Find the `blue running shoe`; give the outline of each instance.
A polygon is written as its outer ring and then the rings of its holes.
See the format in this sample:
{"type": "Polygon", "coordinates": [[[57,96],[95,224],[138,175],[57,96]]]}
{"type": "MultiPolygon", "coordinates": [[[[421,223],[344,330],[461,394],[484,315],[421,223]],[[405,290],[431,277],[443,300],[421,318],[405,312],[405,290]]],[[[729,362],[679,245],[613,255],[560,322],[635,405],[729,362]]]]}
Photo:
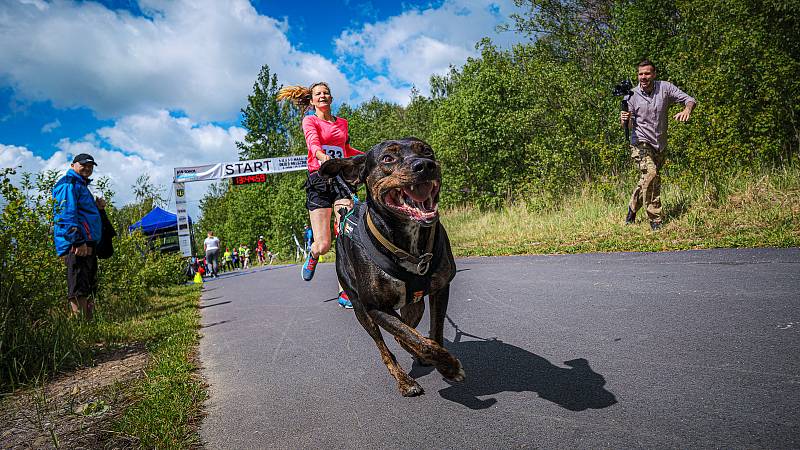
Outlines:
{"type": "Polygon", "coordinates": [[[302,276],[303,280],[307,281],[311,281],[314,275],[317,263],[318,263],[318,257],[316,258],[313,257],[310,251],[302,267],[302,276]]]}
{"type": "Polygon", "coordinates": [[[346,309],[353,309],[353,306],[349,298],[345,292],[341,292],[338,297],[338,301],[339,305],[346,309]]]}

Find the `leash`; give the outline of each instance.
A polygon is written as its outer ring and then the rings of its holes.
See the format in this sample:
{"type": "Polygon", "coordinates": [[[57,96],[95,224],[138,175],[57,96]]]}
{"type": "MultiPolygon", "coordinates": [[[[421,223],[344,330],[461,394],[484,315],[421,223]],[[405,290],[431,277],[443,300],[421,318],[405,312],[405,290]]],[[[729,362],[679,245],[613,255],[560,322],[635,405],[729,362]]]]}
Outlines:
{"type": "Polygon", "coordinates": [[[456,335],[452,343],[459,343],[462,336],[466,336],[474,338],[479,340],[486,341],[498,341],[498,339],[496,338],[489,339],[478,336],[468,333],[467,333],[462,330],[458,326],[449,316],[450,315],[445,315],[445,317],[450,324],[456,331],[456,335]]]}
{"type": "Polygon", "coordinates": [[[343,234],[346,222],[355,212],[360,201],[356,193],[352,191],[349,185],[341,177],[338,173],[334,179],[336,184],[335,188],[340,191],[339,194],[343,193],[351,198],[354,202],[353,206],[350,210],[343,213],[341,211],[345,209],[344,207],[340,208],[336,213],[340,215],[338,231],[338,235],[343,234]]]}
{"type": "Polygon", "coordinates": [[[411,254],[403,250],[396,246],[384,237],[377,229],[371,217],[369,209],[365,213],[369,230],[372,234],[380,243],[400,260],[416,265],[416,271],[411,271],[419,275],[424,275],[428,272],[433,255],[432,251],[434,243],[436,230],[437,226],[434,226],[429,236],[426,247],[426,252],[418,257],[411,254]]]}
{"type": "Polygon", "coordinates": [[[338,173],[334,179],[340,189],[354,201],[354,204],[357,204],[359,201],[357,194],[351,190],[350,186],[342,178],[338,173]]]}

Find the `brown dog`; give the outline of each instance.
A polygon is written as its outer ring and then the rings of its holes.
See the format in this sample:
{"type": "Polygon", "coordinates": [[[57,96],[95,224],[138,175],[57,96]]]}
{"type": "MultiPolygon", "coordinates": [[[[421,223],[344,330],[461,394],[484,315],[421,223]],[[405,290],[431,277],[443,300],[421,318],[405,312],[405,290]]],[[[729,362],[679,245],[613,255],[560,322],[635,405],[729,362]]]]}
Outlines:
{"type": "Polygon", "coordinates": [[[422,387],[401,368],[383,340],[379,327],[391,333],[403,348],[423,364],[432,365],[449,381],[462,381],[465,376],[461,363],[443,347],[443,328],[449,297],[449,287],[456,270],[447,234],[438,219],[438,201],[441,182],[441,169],[429,145],[415,137],[376,144],[367,154],[345,159],[333,159],[325,162],[320,169],[322,176],[332,179],[339,175],[351,184],[366,183],[366,200],[344,217],[336,248],[336,265],[338,277],[353,305],[357,319],[374,340],[391,375],[396,379],[400,391],[405,397],[423,393],[422,387]],[[429,337],[422,336],[416,329],[424,313],[423,295],[429,295],[431,319],[429,337]]]}

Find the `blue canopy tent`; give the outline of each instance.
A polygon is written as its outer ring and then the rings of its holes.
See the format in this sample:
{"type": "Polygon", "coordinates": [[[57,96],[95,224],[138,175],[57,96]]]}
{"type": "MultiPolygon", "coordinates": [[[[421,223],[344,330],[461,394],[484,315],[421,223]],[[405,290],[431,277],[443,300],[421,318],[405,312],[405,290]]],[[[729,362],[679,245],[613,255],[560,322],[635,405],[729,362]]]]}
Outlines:
{"type": "MultiPolygon", "coordinates": [[[[141,229],[144,235],[151,235],[171,231],[177,231],[177,215],[168,211],[162,209],[157,206],[138,221],[129,227],[129,232],[132,232],[136,229],[141,229]]],[[[192,225],[192,220],[189,216],[189,224],[192,225]]]]}
{"type": "MultiPolygon", "coordinates": [[[[152,242],[157,238],[161,238],[160,251],[175,251],[180,250],[177,241],[177,215],[168,211],[164,210],[159,207],[156,207],[138,221],[129,227],[130,232],[140,229],[144,235],[149,236],[152,242]]],[[[192,220],[189,216],[189,225],[191,233],[192,220]]]]}

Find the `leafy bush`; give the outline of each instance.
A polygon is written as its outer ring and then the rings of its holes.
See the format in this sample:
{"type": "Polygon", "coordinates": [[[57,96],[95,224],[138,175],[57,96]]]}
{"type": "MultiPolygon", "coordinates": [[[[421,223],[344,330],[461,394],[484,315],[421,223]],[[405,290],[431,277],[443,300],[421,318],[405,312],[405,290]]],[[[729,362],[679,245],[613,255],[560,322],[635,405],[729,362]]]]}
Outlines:
{"type": "MultiPolygon", "coordinates": [[[[530,37],[531,41],[503,51],[484,39],[475,46],[481,54],[442,76],[432,76],[430,98],[413,91],[407,107],[375,99],[356,106],[342,105],[337,113],[349,120],[351,141],[356,148],[367,150],[379,141],[413,135],[432,143],[443,168],[442,206],[498,207],[510,201],[538,210],[557,204],[587,182],[614,183],[635,174],[619,120],[620,99],[611,95],[612,87],[622,79],[636,79],[636,64],[646,57],[656,62],[659,79],[673,82],[699,102],[686,125],[670,118],[668,155],[663,177],[665,185],[685,179],[715,186],[713,197],[724,198],[724,179],[737,171],[790,165],[800,157],[800,84],[795,74],[800,70],[800,17],[797,0],[731,0],[723,3],[704,0],[608,0],[586,1],[554,0],[514,0],[521,12],[507,28],[530,37]]],[[[203,226],[225,232],[230,239],[253,242],[260,233],[280,240],[269,245],[292,246],[285,230],[298,229],[306,219],[301,182],[290,177],[259,187],[211,192],[202,203],[203,226]]],[[[265,67],[260,74],[243,114],[247,137],[240,145],[242,158],[249,158],[306,153],[299,117],[275,104],[278,81],[265,67]]],[[[616,195],[601,185],[598,189],[606,199],[616,195]]]]}
{"type": "MultiPolygon", "coordinates": [[[[53,203],[49,192],[58,177],[54,171],[40,174],[34,179],[26,173],[17,187],[11,180],[12,169],[4,169],[0,174],[0,203],[2,210],[0,217],[0,388],[6,389],[35,377],[80,363],[92,354],[94,342],[99,340],[103,322],[113,322],[143,308],[153,288],[182,282],[184,263],[179,256],[142,252],[146,247],[145,238],[139,234],[120,233],[114,240],[115,253],[112,258],[99,261],[99,291],[96,298],[97,316],[95,323],[85,323],[68,318],[67,311],[65,266],[56,255],[52,237],[53,203]]],[[[108,211],[112,218],[116,210],[109,206],[108,211]]]]}

